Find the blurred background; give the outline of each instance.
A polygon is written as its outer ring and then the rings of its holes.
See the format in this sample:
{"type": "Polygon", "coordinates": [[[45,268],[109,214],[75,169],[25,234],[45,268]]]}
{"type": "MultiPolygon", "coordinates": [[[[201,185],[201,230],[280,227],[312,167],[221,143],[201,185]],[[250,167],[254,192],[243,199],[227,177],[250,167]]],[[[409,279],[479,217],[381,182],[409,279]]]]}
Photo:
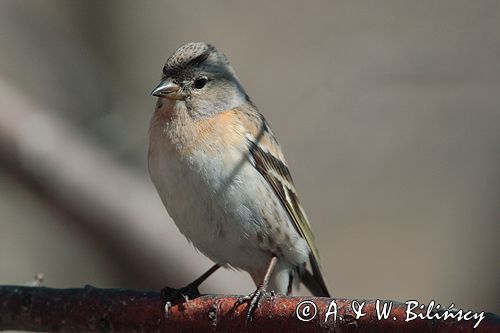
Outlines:
{"type": "MultiPolygon", "coordinates": [[[[46,287],[81,287],[87,283],[99,287],[119,287],[155,290],[167,285],[180,288],[210,267],[211,263],[188,244],[167,215],[149,179],[146,162],[149,122],[156,100],[148,94],[158,81],[164,61],[178,47],[188,41],[209,41],[227,55],[252,99],[269,121],[283,148],[300,195],[315,232],[326,276],[335,297],[431,301],[460,308],[500,313],[500,64],[500,3],[496,1],[379,1],[375,2],[325,1],[13,1],[2,0],[0,10],[0,284],[25,284],[37,273],[44,273],[46,287]]],[[[254,287],[246,273],[220,270],[202,286],[202,293],[249,293],[254,287]]]]}

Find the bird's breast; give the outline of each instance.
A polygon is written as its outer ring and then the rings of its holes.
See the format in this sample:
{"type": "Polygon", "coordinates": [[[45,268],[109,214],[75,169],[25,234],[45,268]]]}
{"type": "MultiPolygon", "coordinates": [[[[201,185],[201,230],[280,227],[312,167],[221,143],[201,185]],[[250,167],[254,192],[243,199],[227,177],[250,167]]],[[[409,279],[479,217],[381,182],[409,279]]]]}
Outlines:
{"type": "Polygon", "coordinates": [[[149,168],[152,179],[166,208],[182,233],[207,255],[217,239],[233,232],[230,230],[234,214],[240,214],[233,202],[244,202],[245,198],[240,198],[244,175],[255,171],[248,161],[248,151],[244,136],[231,112],[222,113],[214,117],[194,121],[185,114],[177,115],[166,122],[164,116],[157,111],[153,118],[150,131],[149,168]]]}

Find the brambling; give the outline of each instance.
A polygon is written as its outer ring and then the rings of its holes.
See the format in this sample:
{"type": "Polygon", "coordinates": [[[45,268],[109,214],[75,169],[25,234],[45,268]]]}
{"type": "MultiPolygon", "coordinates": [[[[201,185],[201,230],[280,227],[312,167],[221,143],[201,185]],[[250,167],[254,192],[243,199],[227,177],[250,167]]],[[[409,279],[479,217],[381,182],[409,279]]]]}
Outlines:
{"type": "Polygon", "coordinates": [[[211,45],[201,42],[184,44],[166,60],[160,84],[151,93],[158,98],[151,122],[148,161],[151,178],[167,210],[179,229],[193,245],[217,264],[188,286],[181,289],[181,294],[199,294],[197,288],[206,278],[220,267],[231,267],[247,271],[257,286],[256,292],[240,299],[237,305],[248,301],[247,320],[251,318],[253,311],[267,289],[282,294],[290,294],[292,287],[302,281],[315,296],[330,296],[320,268],[319,257],[311,227],[298,199],[294,184],[279,144],[266,121],[249,98],[226,57],[211,45]],[[309,260],[312,274],[305,268],[309,260]]]}

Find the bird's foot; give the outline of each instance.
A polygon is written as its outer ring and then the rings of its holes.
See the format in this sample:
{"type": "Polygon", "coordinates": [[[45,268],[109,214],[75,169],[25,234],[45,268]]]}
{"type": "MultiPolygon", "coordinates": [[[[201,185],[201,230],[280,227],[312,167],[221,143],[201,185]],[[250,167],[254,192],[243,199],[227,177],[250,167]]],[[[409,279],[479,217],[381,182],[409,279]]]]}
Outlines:
{"type": "Polygon", "coordinates": [[[160,293],[162,299],[166,301],[175,302],[181,300],[186,300],[193,299],[201,295],[198,289],[198,285],[190,284],[186,286],[178,289],[167,287],[169,286],[163,288],[160,293]]]}
{"type": "MultiPolygon", "coordinates": [[[[259,303],[262,298],[267,292],[264,286],[259,286],[255,291],[248,295],[239,297],[234,306],[235,309],[241,305],[241,304],[248,303],[247,311],[246,316],[246,323],[247,323],[253,320],[253,316],[255,311],[260,305],[259,303]]],[[[275,293],[271,292],[270,294],[272,295],[275,293]]]]}
{"type": "Polygon", "coordinates": [[[198,285],[194,284],[190,284],[186,286],[178,289],[167,287],[169,286],[163,288],[160,293],[161,298],[165,301],[165,312],[167,316],[172,304],[181,301],[188,301],[189,299],[193,299],[201,295],[198,289],[198,285]]]}

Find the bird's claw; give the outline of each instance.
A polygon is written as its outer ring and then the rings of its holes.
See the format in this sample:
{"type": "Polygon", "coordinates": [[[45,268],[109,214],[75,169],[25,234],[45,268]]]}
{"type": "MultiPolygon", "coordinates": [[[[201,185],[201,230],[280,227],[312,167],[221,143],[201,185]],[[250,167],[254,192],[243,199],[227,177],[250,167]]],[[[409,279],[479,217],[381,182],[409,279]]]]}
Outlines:
{"type": "Polygon", "coordinates": [[[248,303],[247,312],[245,317],[247,323],[252,321],[255,310],[259,307],[259,303],[261,299],[266,293],[265,287],[259,286],[255,291],[248,295],[239,297],[236,302],[234,306],[236,308],[243,304],[244,303],[248,303]]]}
{"type": "Polygon", "coordinates": [[[173,303],[180,300],[186,300],[193,299],[201,295],[196,285],[189,284],[187,286],[177,289],[169,287],[168,286],[162,289],[160,293],[162,299],[168,302],[173,303]]]}
{"type": "Polygon", "coordinates": [[[165,302],[165,314],[168,319],[169,311],[173,303],[180,301],[188,301],[189,299],[193,299],[201,295],[198,289],[198,285],[190,284],[186,286],[178,289],[169,287],[164,287],[160,292],[160,296],[165,302]]]}

